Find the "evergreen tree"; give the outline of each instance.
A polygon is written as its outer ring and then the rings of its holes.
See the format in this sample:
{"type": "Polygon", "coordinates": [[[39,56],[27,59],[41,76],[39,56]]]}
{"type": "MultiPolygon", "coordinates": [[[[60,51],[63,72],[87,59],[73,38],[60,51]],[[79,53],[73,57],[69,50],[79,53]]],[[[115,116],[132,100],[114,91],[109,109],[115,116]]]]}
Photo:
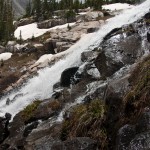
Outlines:
{"type": "Polygon", "coordinates": [[[25,17],[30,17],[32,14],[32,8],[31,1],[29,0],[29,1],[26,7],[26,13],[25,17]]]}
{"type": "Polygon", "coordinates": [[[42,9],[41,5],[42,7],[42,1],[40,0],[33,0],[33,12],[35,16],[37,21],[38,21],[41,16],[42,18],[42,12],[41,7],[42,9]]]}
{"type": "Polygon", "coordinates": [[[7,41],[13,38],[14,27],[13,24],[13,13],[12,4],[10,0],[0,0],[0,41],[7,41]]]}

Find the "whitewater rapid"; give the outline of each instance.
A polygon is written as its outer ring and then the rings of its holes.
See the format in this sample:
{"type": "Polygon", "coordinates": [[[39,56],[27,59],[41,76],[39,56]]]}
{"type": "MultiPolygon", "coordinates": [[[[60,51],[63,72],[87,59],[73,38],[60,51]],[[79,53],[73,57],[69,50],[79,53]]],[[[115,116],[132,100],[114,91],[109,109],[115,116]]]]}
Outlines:
{"type": "Polygon", "coordinates": [[[105,25],[102,26],[99,31],[89,34],[85,35],[74,45],[66,51],[58,54],[56,54],[56,56],[63,55],[65,55],[65,57],[57,62],[52,67],[43,69],[43,70],[38,71],[38,76],[36,76],[28,80],[28,82],[17,91],[15,91],[4,97],[0,99],[0,116],[2,116],[7,112],[11,113],[13,117],[14,116],[25,107],[37,99],[42,100],[48,98],[50,98],[53,93],[53,85],[58,82],[59,82],[61,75],[62,72],[67,68],[75,66],[78,66],[82,64],[80,57],[82,52],[93,49],[93,48],[98,46],[102,41],[104,36],[109,33],[112,29],[121,27],[123,25],[132,23],[140,18],[146,13],[149,11],[150,5],[150,0],[148,0],[143,3],[128,10],[123,11],[121,14],[114,17],[106,21],[105,25]],[[24,95],[19,97],[14,101],[14,102],[9,105],[6,105],[6,102],[7,98],[12,99],[17,95],[24,95]]]}

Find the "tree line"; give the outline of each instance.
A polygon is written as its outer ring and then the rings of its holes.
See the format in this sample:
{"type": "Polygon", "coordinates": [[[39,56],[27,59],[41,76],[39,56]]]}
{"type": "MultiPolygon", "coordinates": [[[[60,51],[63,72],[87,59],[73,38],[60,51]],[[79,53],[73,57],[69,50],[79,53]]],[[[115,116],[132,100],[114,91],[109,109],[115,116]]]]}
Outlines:
{"type": "Polygon", "coordinates": [[[29,2],[26,8],[26,13],[25,17],[36,16],[37,18],[38,19],[42,17],[44,18],[42,19],[46,19],[50,18],[55,10],[65,10],[63,9],[71,10],[75,10],[73,11],[78,12],[79,9],[81,9],[85,8],[90,7],[94,8],[94,10],[101,10],[101,6],[104,4],[115,3],[121,2],[122,3],[128,3],[132,4],[141,0],[85,0],[83,4],[82,1],[78,0],[59,0],[61,1],[55,0],[29,0],[29,2]]]}

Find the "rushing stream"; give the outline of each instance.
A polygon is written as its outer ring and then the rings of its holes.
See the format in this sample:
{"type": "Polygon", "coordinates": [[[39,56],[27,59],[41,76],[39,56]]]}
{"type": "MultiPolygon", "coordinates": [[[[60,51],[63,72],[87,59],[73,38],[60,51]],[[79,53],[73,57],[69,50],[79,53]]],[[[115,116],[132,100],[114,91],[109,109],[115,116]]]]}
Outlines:
{"type": "Polygon", "coordinates": [[[28,82],[24,85],[17,91],[15,91],[1,98],[0,103],[0,115],[2,116],[7,112],[11,113],[13,116],[23,109],[26,106],[36,99],[38,99],[42,100],[48,98],[50,98],[53,92],[53,85],[59,81],[61,76],[61,74],[65,69],[73,66],[77,66],[81,65],[82,61],[81,63],[80,57],[81,53],[85,51],[90,50],[99,45],[103,39],[103,37],[113,29],[116,28],[120,27],[123,25],[131,23],[135,21],[141,17],[147,12],[149,11],[150,5],[150,0],[148,0],[143,3],[128,10],[126,10],[119,15],[116,16],[106,21],[104,25],[97,32],[85,35],[74,45],[71,48],[64,52],[57,54],[56,53],[56,57],[59,57],[59,55],[65,54],[64,58],[60,60],[52,66],[38,71],[38,76],[36,76],[28,80],[28,82]],[[14,102],[9,105],[6,105],[6,101],[8,97],[11,101],[14,97],[16,97],[14,102]],[[21,95],[17,97],[16,98],[17,95],[21,95]]]}

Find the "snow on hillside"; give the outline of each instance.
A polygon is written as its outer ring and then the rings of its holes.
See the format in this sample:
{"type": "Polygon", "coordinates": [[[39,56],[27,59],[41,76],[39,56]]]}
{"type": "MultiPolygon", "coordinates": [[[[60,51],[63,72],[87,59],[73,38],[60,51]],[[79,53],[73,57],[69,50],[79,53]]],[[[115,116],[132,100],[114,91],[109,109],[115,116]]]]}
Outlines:
{"type": "Polygon", "coordinates": [[[102,9],[110,10],[111,11],[120,10],[132,8],[135,6],[129,4],[123,3],[115,3],[113,4],[104,5],[103,4],[102,9]]]}
{"type": "MultiPolygon", "coordinates": [[[[56,29],[66,28],[68,25],[68,23],[63,25],[56,26],[48,29],[41,29],[37,28],[37,23],[33,23],[31,24],[30,24],[23,26],[18,27],[15,31],[14,34],[17,39],[20,39],[20,33],[21,31],[21,35],[23,40],[27,40],[28,39],[33,37],[31,36],[37,37],[42,35],[48,31],[56,29]]],[[[70,26],[72,26],[76,23],[69,23],[70,26]]]]}
{"type": "Polygon", "coordinates": [[[9,52],[0,54],[0,60],[6,61],[7,60],[11,58],[12,54],[13,53],[7,53],[9,52]]]}

